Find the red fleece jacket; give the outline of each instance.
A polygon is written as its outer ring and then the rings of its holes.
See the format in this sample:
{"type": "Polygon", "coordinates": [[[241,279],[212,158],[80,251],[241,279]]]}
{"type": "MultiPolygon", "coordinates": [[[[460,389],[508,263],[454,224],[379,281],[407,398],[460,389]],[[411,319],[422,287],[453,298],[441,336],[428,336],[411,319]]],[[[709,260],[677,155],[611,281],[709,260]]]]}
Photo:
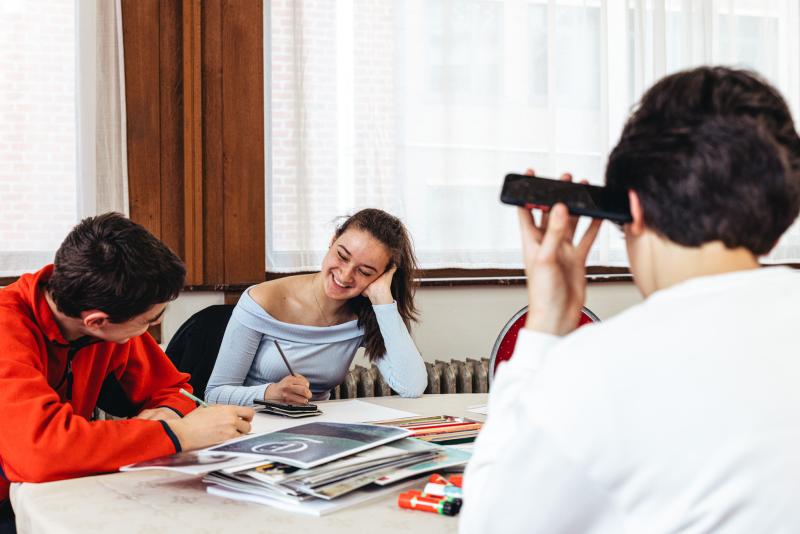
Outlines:
{"type": "Polygon", "coordinates": [[[36,273],[24,275],[15,283],[0,290],[0,470],[0,503],[8,497],[9,481],[42,482],[113,471],[123,465],[174,453],[180,448],[177,439],[163,422],[148,420],[90,421],[104,383],[113,382],[115,391],[122,393],[137,411],[164,406],[185,414],[195,408],[193,402],[179,394],[180,387],[190,391],[187,374],[178,371],[148,333],[122,344],[99,342],[76,349],[63,336],[46,301],[43,285],[52,273],[54,267],[48,266],[36,273]],[[71,399],[67,399],[66,368],[71,348],[73,378],[71,399]]]}

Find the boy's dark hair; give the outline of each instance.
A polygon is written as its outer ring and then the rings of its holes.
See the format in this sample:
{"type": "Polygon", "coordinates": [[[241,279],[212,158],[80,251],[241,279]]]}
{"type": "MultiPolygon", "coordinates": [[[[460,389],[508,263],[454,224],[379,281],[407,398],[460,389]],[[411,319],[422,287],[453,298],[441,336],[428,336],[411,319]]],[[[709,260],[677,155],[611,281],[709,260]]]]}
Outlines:
{"type": "Polygon", "coordinates": [[[156,304],[174,300],[184,286],[185,270],[183,262],[168,248],[144,228],[118,213],[108,213],[84,219],[68,234],[56,253],[54,271],[47,284],[47,289],[59,310],[70,317],[79,317],[82,311],[97,309],[107,313],[111,321],[117,323],[123,322],[143,313],[156,304]]]}
{"type": "Polygon", "coordinates": [[[800,208],[800,142],[787,106],[777,91],[754,73],[722,67],[703,67],[667,76],[649,89],[626,124],[619,142],[610,155],[606,171],[606,184],[611,187],[636,191],[642,203],[646,225],[676,243],[686,246],[696,246],[719,240],[728,248],[744,247],[756,255],[766,254],[795,219],[800,208]]]}

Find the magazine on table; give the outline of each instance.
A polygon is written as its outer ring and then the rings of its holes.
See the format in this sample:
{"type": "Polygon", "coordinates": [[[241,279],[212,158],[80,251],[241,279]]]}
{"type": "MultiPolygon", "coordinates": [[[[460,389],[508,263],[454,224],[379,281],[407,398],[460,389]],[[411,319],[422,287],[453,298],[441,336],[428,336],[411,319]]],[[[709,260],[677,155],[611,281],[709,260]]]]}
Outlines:
{"type": "Polygon", "coordinates": [[[373,424],[391,426],[405,429],[411,432],[411,436],[423,440],[441,444],[451,444],[466,443],[474,441],[483,425],[482,422],[460,417],[444,415],[437,416],[420,416],[378,421],[373,422],[373,424]]]}
{"type": "Polygon", "coordinates": [[[301,493],[324,499],[334,499],[371,484],[381,477],[391,474],[397,469],[423,462],[436,456],[436,451],[422,451],[408,454],[402,454],[379,462],[375,462],[345,474],[332,475],[317,477],[311,477],[304,479],[287,482],[283,484],[301,493]]]}
{"type": "Polygon", "coordinates": [[[419,459],[407,459],[396,461],[379,469],[370,471],[355,475],[339,481],[316,487],[302,486],[298,486],[298,490],[305,494],[320,498],[326,500],[336,499],[369,486],[371,487],[376,480],[392,472],[396,469],[419,462],[419,459]]]}
{"type": "Polygon", "coordinates": [[[297,504],[314,498],[313,496],[302,494],[288,488],[282,486],[263,483],[235,474],[227,474],[220,471],[207,474],[203,477],[202,481],[210,486],[225,488],[229,491],[234,492],[267,497],[273,499],[292,504],[297,504]]]}
{"type": "Polygon", "coordinates": [[[195,475],[204,474],[216,470],[235,469],[251,465],[260,457],[256,455],[246,455],[218,452],[202,451],[188,451],[122,466],[119,471],[133,471],[155,469],[166,470],[195,475]]]}
{"type": "Polygon", "coordinates": [[[315,422],[241,439],[208,449],[207,453],[245,455],[249,463],[213,471],[202,477],[209,493],[235,499],[261,503],[288,510],[316,514],[326,513],[392,489],[397,484],[404,484],[429,472],[464,465],[471,453],[418,439],[407,438],[412,431],[444,426],[454,434],[459,430],[475,430],[469,421],[446,418],[415,418],[410,428],[400,428],[390,425],[315,422]],[[259,466],[252,463],[253,456],[263,458],[259,466]]]}
{"type": "MultiPolygon", "coordinates": [[[[472,456],[472,452],[449,446],[434,445],[432,443],[421,441],[427,445],[437,447],[439,454],[434,458],[402,468],[398,468],[375,480],[375,484],[382,486],[394,483],[398,481],[436,471],[442,471],[465,466],[472,456]]],[[[407,438],[396,445],[401,446],[407,443],[421,442],[413,438],[407,438]]]]}
{"type": "Polygon", "coordinates": [[[409,480],[387,487],[371,486],[349,494],[337,499],[328,500],[313,498],[292,502],[257,493],[234,491],[216,484],[209,485],[207,489],[208,493],[216,496],[266,505],[287,511],[315,516],[322,516],[339,510],[384,497],[417,483],[417,480],[409,480]]]}
{"type": "Polygon", "coordinates": [[[267,494],[279,493],[292,496],[309,495],[325,499],[333,499],[373,483],[378,479],[392,475],[399,469],[433,460],[442,454],[441,447],[416,440],[401,440],[390,445],[381,446],[365,451],[309,469],[301,469],[276,462],[266,464],[234,473],[212,472],[204,478],[204,482],[224,485],[234,490],[246,487],[247,491],[257,493],[262,490],[267,494]],[[410,441],[416,443],[404,443],[410,441]]]}
{"type": "Polygon", "coordinates": [[[270,468],[263,467],[248,471],[249,476],[270,483],[286,483],[298,481],[310,484],[319,484],[333,481],[367,468],[372,468],[397,459],[408,457],[408,452],[396,446],[397,442],[365,451],[309,469],[296,469],[290,472],[291,467],[278,463],[272,463],[270,468]]]}
{"type": "Polygon", "coordinates": [[[211,453],[226,453],[246,455],[251,458],[255,455],[261,455],[271,461],[277,461],[288,465],[306,469],[407,437],[412,432],[399,428],[367,424],[356,424],[325,422],[314,422],[246,438],[208,449],[211,453]]]}

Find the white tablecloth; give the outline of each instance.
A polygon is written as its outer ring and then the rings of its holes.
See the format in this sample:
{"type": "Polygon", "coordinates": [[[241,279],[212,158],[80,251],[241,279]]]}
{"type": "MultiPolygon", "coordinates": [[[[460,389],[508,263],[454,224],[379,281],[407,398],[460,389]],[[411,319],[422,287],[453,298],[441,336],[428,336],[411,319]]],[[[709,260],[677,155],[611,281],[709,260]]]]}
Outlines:
{"type": "MultiPolygon", "coordinates": [[[[457,532],[457,519],[424,512],[403,510],[396,506],[397,491],[387,498],[359,505],[320,518],[277,510],[266,506],[224,499],[207,494],[200,478],[164,471],[154,470],[112,474],[41,484],[17,484],[12,487],[11,499],[17,516],[18,533],[41,533],[52,534],[97,532],[159,534],[235,532],[266,532],[294,534],[340,533],[344,534],[457,532]]],[[[467,407],[486,402],[487,394],[453,394],[449,395],[427,395],[417,399],[404,399],[397,397],[359,399],[424,415],[448,414],[468,416],[477,420],[484,417],[467,411],[467,407]]],[[[326,403],[320,403],[324,411],[326,403]]]]}

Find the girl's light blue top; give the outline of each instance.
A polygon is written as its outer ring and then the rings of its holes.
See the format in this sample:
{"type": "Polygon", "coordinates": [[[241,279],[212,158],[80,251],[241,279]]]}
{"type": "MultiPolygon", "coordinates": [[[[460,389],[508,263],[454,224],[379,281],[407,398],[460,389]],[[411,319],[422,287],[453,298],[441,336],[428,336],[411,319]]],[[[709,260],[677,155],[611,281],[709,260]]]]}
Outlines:
{"type": "MultiPolygon", "coordinates": [[[[331,390],[343,381],[358,348],[362,346],[364,335],[356,320],[328,327],[307,326],[281,322],[270,315],[249,295],[249,288],[242,295],[232,314],[225,333],[216,362],[205,392],[206,401],[215,403],[252,405],[254,399],[263,399],[266,388],[271,384],[279,381],[290,374],[272,340],[278,341],[294,372],[307,378],[311,384],[312,400],[326,400],[331,390]]],[[[389,386],[401,396],[414,397],[421,395],[427,384],[427,373],[423,360],[398,312],[396,303],[372,306],[386,347],[386,354],[375,362],[389,386]]]]}

